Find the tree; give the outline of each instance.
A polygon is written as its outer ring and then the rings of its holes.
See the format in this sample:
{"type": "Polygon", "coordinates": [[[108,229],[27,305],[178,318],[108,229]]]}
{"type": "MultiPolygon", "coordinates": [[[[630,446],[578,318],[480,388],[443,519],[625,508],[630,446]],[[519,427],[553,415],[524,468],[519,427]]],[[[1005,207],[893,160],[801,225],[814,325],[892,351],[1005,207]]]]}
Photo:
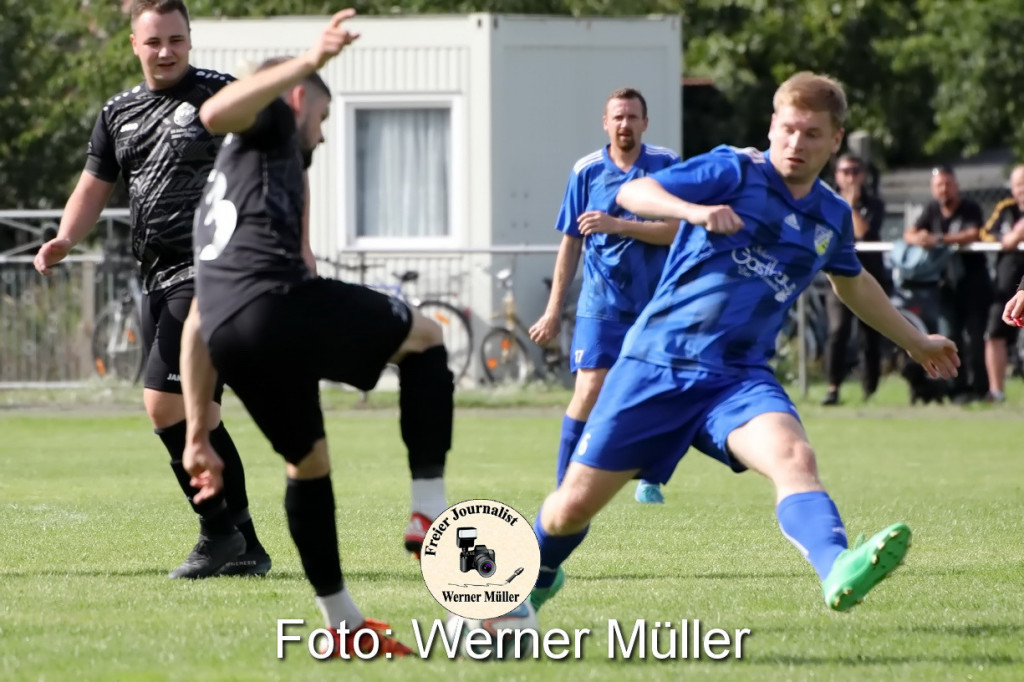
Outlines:
{"type": "MultiPolygon", "coordinates": [[[[686,76],[708,76],[718,92],[705,92],[684,101],[686,155],[723,143],[764,146],[772,94],[780,81],[797,70],[806,69],[832,74],[846,86],[850,107],[848,129],[866,129],[878,143],[879,159],[892,167],[1011,143],[1024,159],[1024,129],[1018,97],[1024,90],[1024,42],[1024,4],[1015,0],[641,0],[353,0],[353,6],[363,14],[490,12],[606,16],[658,13],[682,13],[684,42],[682,57],[686,76]]],[[[117,2],[80,1],[78,6],[0,0],[3,22],[0,26],[0,207],[61,206],[82,168],[85,142],[104,99],[140,80],[139,68],[128,46],[129,25],[117,2]]],[[[192,16],[260,16],[331,13],[340,5],[325,0],[192,0],[192,16]]]]}

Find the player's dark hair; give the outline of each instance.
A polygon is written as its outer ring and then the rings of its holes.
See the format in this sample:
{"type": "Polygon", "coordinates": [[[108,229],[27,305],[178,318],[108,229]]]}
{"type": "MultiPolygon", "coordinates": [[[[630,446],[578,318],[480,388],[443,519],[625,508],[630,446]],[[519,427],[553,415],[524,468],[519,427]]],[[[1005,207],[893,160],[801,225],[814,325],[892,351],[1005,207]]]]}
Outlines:
{"type": "Polygon", "coordinates": [[[863,159],[859,156],[855,154],[851,153],[844,153],[838,157],[837,162],[844,162],[856,164],[862,168],[865,166],[863,159]]]}
{"type": "Polygon", "coordinates": [[[621,99],[625,100],[636,99],[641,103],[642,113],[643,118],[647,119],[647,104],[645,99],[638,89],[630,88],[620,88],[611,93],[606,100],[605,107],[611,101],[615,99],[621,99]]]}
{"type": "Polygon", "coordinates": [[[946,175],[950,177],[955,178],[956,176],[953,167],[949,165],[945,164],[940,164],[932,167],[931,175],[935,176],[938,175],[946,175]]]}
{"type": "MultiPolygon", "coordinates": [[[[302,83],[308,87],[314,87],[318,89],[330,100],[331,98],[331,93],[329,88],[325,81],[321,78],[317,72],[313,72],[303,79],[302,83]]],[[[267,59],[257,67],[256,72],[264,70],[293,59],[291,56],[275,56],[267,59]]]]}
{"type": "Polygon", "coordinates": [[[133,26],[137,19],[145,12],[152,11],[162,15],[172,13],[176,11],[181,13],[185,19],[187,27],[190,29],[190,19],[187,7],[182,0],[132,0],[130,11],[130,19],[133,26]]]}

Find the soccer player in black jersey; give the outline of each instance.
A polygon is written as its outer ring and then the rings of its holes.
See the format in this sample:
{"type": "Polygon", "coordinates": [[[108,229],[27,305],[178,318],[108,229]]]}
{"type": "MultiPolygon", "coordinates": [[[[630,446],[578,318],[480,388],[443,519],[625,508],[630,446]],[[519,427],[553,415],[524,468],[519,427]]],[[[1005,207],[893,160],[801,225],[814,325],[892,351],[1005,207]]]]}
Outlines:
{"type": "Polygon", "coordinates": [[[322,141],[321,123],[329,114],[330,92],[315,72],[357,37],[342,25],[355,11],[336,13],[321,36],[303,56],[266,65],[252,76],[229,85],[205,103],[199,113],[204,124],[214,133],[227,133],[194,220],[198,294],[184,328],[181,364],[188,428],[184,462],[203,498],[220,489],[220,460],[207,433],[211,396],[218,374],[233,388],[269,441],[287,462],[286,508],[289,529],[327,625],[335,630],[340,645],[352,649],[352,635],[343,638],[339,631],[377,630],[382,654],[405,655],[410,650],[385,635],[382,624],[364,618],[343,581],[337,543],[334,500],[319,392],[320,379],[344,382],[363,390],[373,389],[386,362],[396,363],[400,371],[400,425],[414,477],[429,470],[440,481],[452,436],[453,383],[440,327],[400,300],[358,285],[312,277],[300,257],[301,214],[303,209],[302,158],[322,141]]]}
{"type": "Polygon", "coordinates": [[[207,132],[198,117],[200,105],[234,78],[217,72],[196,69],[189,64],[190,37],[187,7],[179,0],[134,0],[131,5],[132,45],[142,67],[144,82],[111,98],[99,114],[90,141],[85,169],[66,205],[56,238],[45,243],[35,257],[35,268],[46,275],[96,223],[120,175],[126,183],[131,206],[132,251],[140,263],[145,295],[142,308],[143,340],[149,350],[144,383],[144,403],[152,424],[170,454],[171,466],[182,489],[200,518],[200,539],[185,561],[169,575],[173,578],[200,578],[212,575],[263,575],[270,570],[271,560],[258,539],[249,513],[243,466],[232,440],[219,418],[220,384],[208,415],[212,441],[225,462],[224,495],[198,502],[182,463],[186,429],[179,368],[181,329],[193,297],[192,226],[195,210],[222,139],[207,132]]]}

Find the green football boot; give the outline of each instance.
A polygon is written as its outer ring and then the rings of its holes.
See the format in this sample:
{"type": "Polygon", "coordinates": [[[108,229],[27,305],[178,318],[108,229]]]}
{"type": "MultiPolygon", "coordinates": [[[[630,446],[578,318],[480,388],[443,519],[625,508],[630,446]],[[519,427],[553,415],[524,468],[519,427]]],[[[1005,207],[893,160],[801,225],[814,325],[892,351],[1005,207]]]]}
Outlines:
{"type": "Polygon", "coordinates": [[[550,587],[545,588],[535,587],[531,592],[529,599],[535,611],[539,611],[540,607],[548,600],[554,596],[563,587],[565,580],[565,575],[563,567],[559,566],[556,573],[554,581],[550,587]]]}
{"type": "Polygon", "coordinates": [[[860,603],[868,592],[889,575],[902,563],[911,543],[911,530],[906,524],[896,523],[884,529],[865,542],[862,535],[853,547],[840,553],[822,584],[823,596],[828,607],[837,611],[845,611],[860,603]]]}

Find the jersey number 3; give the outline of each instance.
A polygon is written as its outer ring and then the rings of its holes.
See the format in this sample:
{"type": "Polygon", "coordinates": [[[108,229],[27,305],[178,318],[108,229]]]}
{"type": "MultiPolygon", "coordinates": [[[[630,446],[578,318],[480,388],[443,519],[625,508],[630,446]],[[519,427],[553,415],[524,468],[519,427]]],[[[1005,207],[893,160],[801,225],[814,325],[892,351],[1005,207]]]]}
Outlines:
{"type": "Polygon", "coordinates": [[[212,241],[202,248],[199,255],[200,261],[211,261],[219,257],[228,243],[237,225],[237,209],[231,201],[224,199],[227,188],[227,181],[225,175],[219,171],[213,170],[208,180],[213,186],[205,195],[203,201],[206,205],[205,217],[203,223],[205,227],[214,226],[212,241]]]}

